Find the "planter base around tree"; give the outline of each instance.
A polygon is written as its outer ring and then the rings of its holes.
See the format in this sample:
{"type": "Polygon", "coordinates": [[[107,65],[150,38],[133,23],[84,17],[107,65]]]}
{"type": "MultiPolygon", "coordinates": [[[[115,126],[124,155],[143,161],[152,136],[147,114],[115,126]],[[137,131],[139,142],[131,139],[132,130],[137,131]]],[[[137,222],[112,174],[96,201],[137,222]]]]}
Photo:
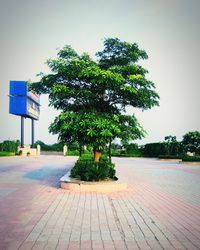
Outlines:
{"type": "Polygon", "coordinates": [[[79,191],[102,192],[112,192],[123,191],[127,189],[127,185],[126,181],[120,179],[116,180],[106,181],[92,182],[82,181],[72,178],[68,177],[70,176],[70,171],[60,179],[60,187],[64,189],[75,191],[79,191]]]}

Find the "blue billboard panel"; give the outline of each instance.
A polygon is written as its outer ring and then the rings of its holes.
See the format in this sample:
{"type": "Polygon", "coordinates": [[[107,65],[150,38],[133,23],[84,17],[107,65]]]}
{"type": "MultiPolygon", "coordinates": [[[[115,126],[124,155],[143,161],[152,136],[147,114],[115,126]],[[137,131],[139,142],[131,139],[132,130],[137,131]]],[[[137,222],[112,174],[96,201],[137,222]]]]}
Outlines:
{"type": "Polygon", "coordinates": [[[11,114],[18,115],[22,116],[26,118],[31,118],[37,120],[39,119],[40,107],[40,103],[39,96],[34,93],[35,92],[29,91],[28,93],[28,90],[26,82],[22,81],[10,81],[10,92],[9,94],[10,98],[9,113],[11,114]]]}
{"type": "Polygon", "coordinates": [[[10,95],[19,96],[26,96],[27,90],[27,86],[26,82],[22,81],[10,81],[10,95]]]}

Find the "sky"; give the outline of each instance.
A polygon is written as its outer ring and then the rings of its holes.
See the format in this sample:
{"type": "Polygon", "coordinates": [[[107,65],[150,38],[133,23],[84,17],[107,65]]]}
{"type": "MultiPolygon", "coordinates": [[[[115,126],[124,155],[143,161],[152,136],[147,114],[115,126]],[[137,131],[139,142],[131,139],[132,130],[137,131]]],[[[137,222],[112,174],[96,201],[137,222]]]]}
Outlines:
{"type": "MultiPolygon", "coordinates": [[[[20,139],[20,117],[9,114],[9,80],[29,80],[34,81],[38,80],[37,74],[41,72],[50,72],[45,63],[47,59],[56,57],[58,49],[68,44],[79,53],[88,52],[93,58],[97,51],[102,51],[104,38],[117,37],[123,41],[137,43],[141,49],[145,50],[149,56],[148,60],[138,62],[149,71],[147,78],[155,83],[156,90],[160,96],[160,106],[143,112],[137,109],[129,110],[134,112],[140,123],[147,132],[147,136],[136,143],[141,144],[163,141],[165,136],[170,135],[177,136],[177,140],[181,140],[183,135],[189,131],[200,130],[199,110],[200,106],[200,66],[199,62],[200,54],[200,0],[71,0],[0,0],[0,125],[0,141],[20,139]]],[[[57,136],[48,133],[48,127],[59,112],[48,106],[48,96],[43,94],[40,98],[41,102],[40,120],[35,122],[35,140],[41,140],[48,144],[57,143],[57,136]]],[[[31,144],[31,124],[30,119],[25,119],[25,144],[31,144]]]]}

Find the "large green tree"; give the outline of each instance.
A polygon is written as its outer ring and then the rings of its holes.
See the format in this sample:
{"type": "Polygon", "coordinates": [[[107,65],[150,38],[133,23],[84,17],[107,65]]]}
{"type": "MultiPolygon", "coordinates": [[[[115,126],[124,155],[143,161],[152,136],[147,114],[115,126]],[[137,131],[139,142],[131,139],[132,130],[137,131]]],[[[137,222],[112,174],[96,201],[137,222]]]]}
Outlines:
{"type": "Polygon", "coordinates": [[[94,60],[87,54],[78,55],[70,46],[66,46],[59,51],[57,58],[48,60],[47,63],[52,73],[48,74],[40,74],[42,80],[31,84],[31,88],[40,94],[45,93],[49,94],[50,105],[61,111],[60,115],[56,117],[50,128],[51,133],[58,134],[61,141],[68,142],[78,141],[81,145],[88,144],[92,145],[94,150],[95,160],[98,161],[98,152],[105,148],[114,138],[120,138],[127,141],[141,138],[145,133],[139,124],[134,114],[130,115],[126,115],[126,107],[133,107],[140,108],[144,110],[149,109],[158,104],[159,97],[155,90],[154,84],[146,78],[147,71],[137,63],[141,59],[147,59],[147,55],[145,51],[140,49],[136,43],[121,42],[118,38],[110,38],[104,40],[104,49],[96,54],[98,59],[94,60]]]}
{"type": "Polygon", "coordinates": [[[182,143],[183,143],[184,148],[186,152],[192,152],[196,154],[199,154],[200,156],[200,132],[198,131],[193,131],[186,133],[183,137],[182,143]]]}

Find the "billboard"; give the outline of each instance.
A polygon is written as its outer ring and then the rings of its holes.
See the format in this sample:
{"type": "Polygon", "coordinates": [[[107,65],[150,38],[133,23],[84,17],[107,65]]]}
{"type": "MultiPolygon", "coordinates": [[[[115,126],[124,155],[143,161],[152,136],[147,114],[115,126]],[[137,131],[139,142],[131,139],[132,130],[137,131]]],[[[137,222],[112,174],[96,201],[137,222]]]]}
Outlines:
{"type": "Polygon", "coordinates": [[[10,81],[9,102],[9,113],[12,114],[21,116],[26,118],[30,118],[36,120],[40,119],[39,118],[40,110],[40,100],[38,95],[31,91],[28,91],[28,89],[27,85],[25,81],[10,81]]]}

